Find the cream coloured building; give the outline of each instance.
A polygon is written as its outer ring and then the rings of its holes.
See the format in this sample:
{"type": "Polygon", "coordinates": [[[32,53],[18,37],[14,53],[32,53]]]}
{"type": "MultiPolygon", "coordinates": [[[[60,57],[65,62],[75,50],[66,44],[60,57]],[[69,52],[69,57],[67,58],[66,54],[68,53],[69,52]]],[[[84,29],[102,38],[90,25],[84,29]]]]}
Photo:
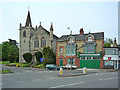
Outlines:
{"type": "Polygon", "coordinates": [[[34,53],[38,51],[42,51],[43,48],[48,46],[53,49],[54,52],[56,52],[56,41],[58,38],[57,36],[53,34],[53,26],[51,22],[50,30],[49,31],[42,27],[41,22],[40,23],[39,27],[36,26],[35,29],[33,26],[32,28],[32,23],[30,15],[30,11],[28,11],[28,13],[26,21],[25,26],[21,26],[23,25],[20,23],[19,34],[20,37],[18,38],[20,39],[19,42],[20,46],[19,53],[19,62],[25,62],[24,57],[23,59],[23,55],[24,53],[28,53],[28,52],[32,54],[33,55],[33,59],[32,59],[35,63],[36,61],[36,57],[35,59],[34,53]]]}

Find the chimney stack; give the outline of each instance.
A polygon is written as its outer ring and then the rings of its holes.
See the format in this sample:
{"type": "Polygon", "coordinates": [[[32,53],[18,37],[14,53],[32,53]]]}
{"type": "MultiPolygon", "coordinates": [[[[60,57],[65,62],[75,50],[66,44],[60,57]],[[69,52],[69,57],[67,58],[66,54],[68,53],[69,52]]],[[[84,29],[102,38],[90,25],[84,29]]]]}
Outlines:
{"type": "Polygon", "coordinates": [[[114,42],[113,47],[117,47],[116,38],[114,38],[114,42]]]}
{"type": "Polygon", "coordinates": [[[83,35],[84,33],[83,28],[80,28],[80,35],[83,35]]]}

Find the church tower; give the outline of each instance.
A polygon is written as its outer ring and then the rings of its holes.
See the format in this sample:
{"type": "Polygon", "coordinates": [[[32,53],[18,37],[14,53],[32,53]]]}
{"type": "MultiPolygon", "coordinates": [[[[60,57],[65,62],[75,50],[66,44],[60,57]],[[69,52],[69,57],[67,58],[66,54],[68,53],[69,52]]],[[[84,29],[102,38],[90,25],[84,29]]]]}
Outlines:
{"type": "Polygon", "coordinates": [[[19,44],[20,42],[19,56],[19,62],[25,62],[25,60],[23,58],[23,54],[26,53],[30,52],[30,37],[32,26],[31,18],[30,15],[30,11],[28,11],[28,13],[25,25],[26,26],[22,26],[21,22],[20,25],[20,30],[19,28],[20,32],[20,38],[19,42],[20,40],[19,44]]]}

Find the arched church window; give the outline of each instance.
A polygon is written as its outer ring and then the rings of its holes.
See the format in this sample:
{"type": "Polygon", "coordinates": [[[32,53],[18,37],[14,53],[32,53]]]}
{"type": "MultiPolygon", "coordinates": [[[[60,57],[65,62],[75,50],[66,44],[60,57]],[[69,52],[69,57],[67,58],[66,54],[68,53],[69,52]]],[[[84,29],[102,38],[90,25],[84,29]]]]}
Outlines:
{"type": "Polygon", "coordinates": [[[26,37],[26,31],[23,32],[23,37],[26,37]]]}
{"type": "Polygon", "coordinates": [[[46,45],[46,39],[45,38],[41,38],[41,47],[45,47],[46,45]]]}
{"type": "Polygon", "coordinates": [[[37,48],[39,47],[39,40],[37,38],[34,42],[34,47],[37,48]]]}

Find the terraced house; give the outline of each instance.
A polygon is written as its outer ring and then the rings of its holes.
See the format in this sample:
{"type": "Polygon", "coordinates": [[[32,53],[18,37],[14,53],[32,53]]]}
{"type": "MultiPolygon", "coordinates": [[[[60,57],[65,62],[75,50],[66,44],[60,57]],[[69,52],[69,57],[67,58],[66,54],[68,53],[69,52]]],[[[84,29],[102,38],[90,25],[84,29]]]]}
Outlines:
{"type": "Polygon", "coordinates": [[[63,35],[57,40],[56,47],[56,62],[57,66],[67,65],[68,64],[72,64],[77,66],[81,68],[85,67],[90,68],[103,68],[103,54],[104,38],[104,32],[94,33],[89,33],[91,32],[84,34],[83,28],[80,29],[80,34],[73,34],[67,35],[63,35]]]}

